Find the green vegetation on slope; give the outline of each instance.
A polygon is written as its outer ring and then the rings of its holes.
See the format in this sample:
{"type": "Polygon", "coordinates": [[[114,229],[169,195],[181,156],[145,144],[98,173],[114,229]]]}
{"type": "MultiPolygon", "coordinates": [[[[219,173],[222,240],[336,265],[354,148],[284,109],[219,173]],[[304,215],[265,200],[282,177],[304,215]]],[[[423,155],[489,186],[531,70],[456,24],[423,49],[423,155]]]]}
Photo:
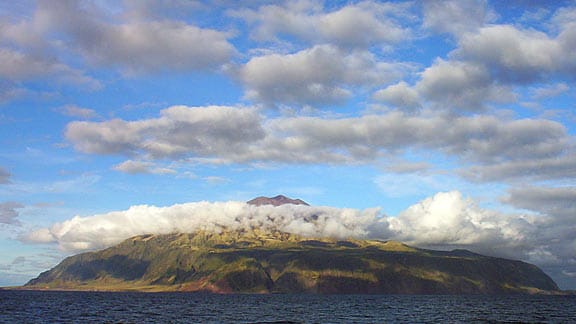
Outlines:
{"type": "Polygon", "coordinates": [[[37,289],[133,290],[144,291],[202,291],[223,293],[359,293],[422,294],[476,294],[553,292],[559,290],[554,282],[537,267],[523,262],[483,256],[462,250],[447,252],[418,249],[393,241],[310,239],[286,233],[276,232],[271,233],[256,230],[248,232],[236,231],[219,233],[199,232],[191,234],[145,235],[129,239],[116,246],[97,252],[90,252],[70,257],[51,270],[30,281],[26,287],[37,289]]]}

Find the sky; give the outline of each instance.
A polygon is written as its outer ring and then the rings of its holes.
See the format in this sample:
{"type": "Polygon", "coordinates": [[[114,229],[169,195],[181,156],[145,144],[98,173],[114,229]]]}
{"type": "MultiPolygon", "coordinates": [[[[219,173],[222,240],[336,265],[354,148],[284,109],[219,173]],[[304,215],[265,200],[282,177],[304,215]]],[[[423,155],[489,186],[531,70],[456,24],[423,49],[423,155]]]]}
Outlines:
{"type": "Polygon", "coordinates": [[[138,0],[48,1],[0,1],[0,285],[22,284],[73,254],[111,246],[133,235],[228,228],[272,228],[305,235],[399,240],[418,247],[442,249],[462,248],[493,256],[512,258],[538,265],[564,289],[576,289],[576,1],[326,1],[138,0]],[[282,195],[302,199],[313,206],[254,207],[243,203],[255,197],[282,195]]]}

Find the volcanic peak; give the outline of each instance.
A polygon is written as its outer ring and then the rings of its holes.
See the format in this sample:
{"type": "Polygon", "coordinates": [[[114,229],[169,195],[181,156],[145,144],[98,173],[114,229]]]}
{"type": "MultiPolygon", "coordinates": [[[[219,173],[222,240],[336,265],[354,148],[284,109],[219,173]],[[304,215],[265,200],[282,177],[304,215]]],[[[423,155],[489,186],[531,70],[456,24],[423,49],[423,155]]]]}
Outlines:
{"type": "Polygon", "coordinates": [[[292,199],[287,197],[283,195],[279,195],[274,197],[267,197],[261,196],[253,199],[247,202],[247,204],[253,205],[257,206],[268,205],[278,206],[286,204],[303,205],[309,206],[309,204],[300,199],[292,199]]]}

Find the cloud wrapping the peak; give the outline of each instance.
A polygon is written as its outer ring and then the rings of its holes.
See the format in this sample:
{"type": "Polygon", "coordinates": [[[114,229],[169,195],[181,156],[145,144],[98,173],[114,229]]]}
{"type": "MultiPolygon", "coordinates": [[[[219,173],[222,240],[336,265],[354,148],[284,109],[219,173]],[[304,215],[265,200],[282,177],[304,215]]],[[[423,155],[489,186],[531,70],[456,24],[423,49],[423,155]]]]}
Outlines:
{"type": "MultiPolygon", "coordinates": [[[[287,232],[309,237],[358,238],[362,239],[399,240],[416,246],[448,249],[455,248],[466,248],[484,254],[522,259],[540,265],[562,270],[571,269],[569,260],[576,260],[566,246],[574,243],[574,237],[564,230],[569,223],[567,218],[553,215],[537,217],[529,214],[507,214],[483,208],[457,191],[438,193],[411,206],[394,217],[385,215],[377,208],[361,210],[299,205],[283,205],[276,207],[270,205],[256,206],[241,202],[195,202],[162,207],[143,205],[133,206],[126,210],[83,217],[77,216],[60,223],[28,233],[22,240],[37,243],[57,243],[64,251],[75,251],[99,249],[111,246],[133,236],[144,234],[164,234],[176,232],[190,233],[200,230],[220,232],[224,230],[255,229],[287,232]],[[543,254],[554,256],[554,260],[568,260],[559,262],[541,258],[543,254]]],[[[565,201],[566,195],[573,196],[575,192],[571,189],[548,192],[554,196],[558,196],[565,201]]],[[[515,204],[530,192],[515,192],[509,200],[515,204]]]]}
{"type": "Polygon", "coordinates": [[[84,217],[77,216],[64,222],[55,224],[48,229],[41,229],[29,234],[26,240],[41,243],[57,242],[62,249],[71,251],[104,248],[136,235],[145,234],[164,234],[176,232],[192,233],[199,230],[216,231],[246,229],[256,228],[266,230],[278,230],[313,237],[364,237],[368,234],[367,227],[376,221],[379,214],[379,209],[368,209],[363,211],[325,207],[313,207],[296,205],[268,206],[255,206],[240,202],[196,202],[163,207],[159,207],[143,205],[133,206],[126,210],[84,217]]]}
{"type": "Polygon", "coordinates": [[[362,239],[397,240],[414,246],[445,249],[463,248],[487,255],[519,259],[533,263],[544,268],[557,278],[565,278],[562,271],[575,272],[576,259],[570,246],[576,244],[574,236],[574,188],[547,189],[543,188],[528,188],[510,191],[510,197],[504,198],[511,204],[538,211],[541,215],[526,213],[505,213],[483,208],[457,191],[440,192],[409,207],[395,216],[384,215],[378,207],[364,210],[299,205],[257,206],[235,201],[221,202],[194,202],[162,207],[143,205],[133,206],[126,210],[82,217],[78,216],[29,233],[21,237],[23,241],[34,243],[55,243],[64,251],[80,251],[107,248],[133,236],[145,234],[190,233],[200,230],[213,231],[258,229],[268,231],[281,231],[309,237],[355,238],[362,239]],[[529,202],[534,195],[542,205],[529,202]],[[559,203],[564,208],[560,210],[554,207],[559,203]]]}
{"type": "Polygon", "coordinates": [[[523,216],[502,214],[478,207],[471,199],[463,197],[460,192],[440,192],[410,207],[393,218],[381,213],[379,208],[360,210],[285,204],[275,207],[270,205],[256,206],[240,202],[198,202],[159,207],[143,205],[133,206],[126,210],[84,217],[79,216],[29,234],[27,240],[41,243],[56,242],[65,250],[79,250],[103,248],[117,243],[132,236],[143,234],[163,234],[177,232],[194,232],[200,230],[216,231],[245,229],[279,230],[309,237],[360,238],[395,239],[421,246],[468,246],[479,250],[505,254],[520,246],[529,249],[530,234],[535,226],[534,220],[523,216]]]}

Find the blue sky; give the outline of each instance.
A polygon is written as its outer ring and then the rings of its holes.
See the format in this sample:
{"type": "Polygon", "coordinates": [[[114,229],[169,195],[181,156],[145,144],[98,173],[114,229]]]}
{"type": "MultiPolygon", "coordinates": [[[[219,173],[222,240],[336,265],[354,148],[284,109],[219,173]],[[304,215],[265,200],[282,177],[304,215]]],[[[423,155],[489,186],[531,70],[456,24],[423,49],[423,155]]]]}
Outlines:
{"type": "Polygon", "coordinates": [[[400,240],[416,246],[435,248],[465,248],[482,253],[524,260],[540,266],[564,288],[576,289],[576,156],[575,147],[576,3],[572,1],[249,1],[94,1],[4,1],[0,6],[0,285],[20,284],[58,263],[68,255],[113,244],[134,234],[191,229],[220,224],[271,226],[306,235],[350,236],[400,240]],[[280,223],[277,211],[251,209],[238,202],[279,194],[300,198],[317,207],[326,216],[311,229],[288,207],[280,223]],[[237,224],[226,217],[250,214],[250,218],[237,224]]]}

